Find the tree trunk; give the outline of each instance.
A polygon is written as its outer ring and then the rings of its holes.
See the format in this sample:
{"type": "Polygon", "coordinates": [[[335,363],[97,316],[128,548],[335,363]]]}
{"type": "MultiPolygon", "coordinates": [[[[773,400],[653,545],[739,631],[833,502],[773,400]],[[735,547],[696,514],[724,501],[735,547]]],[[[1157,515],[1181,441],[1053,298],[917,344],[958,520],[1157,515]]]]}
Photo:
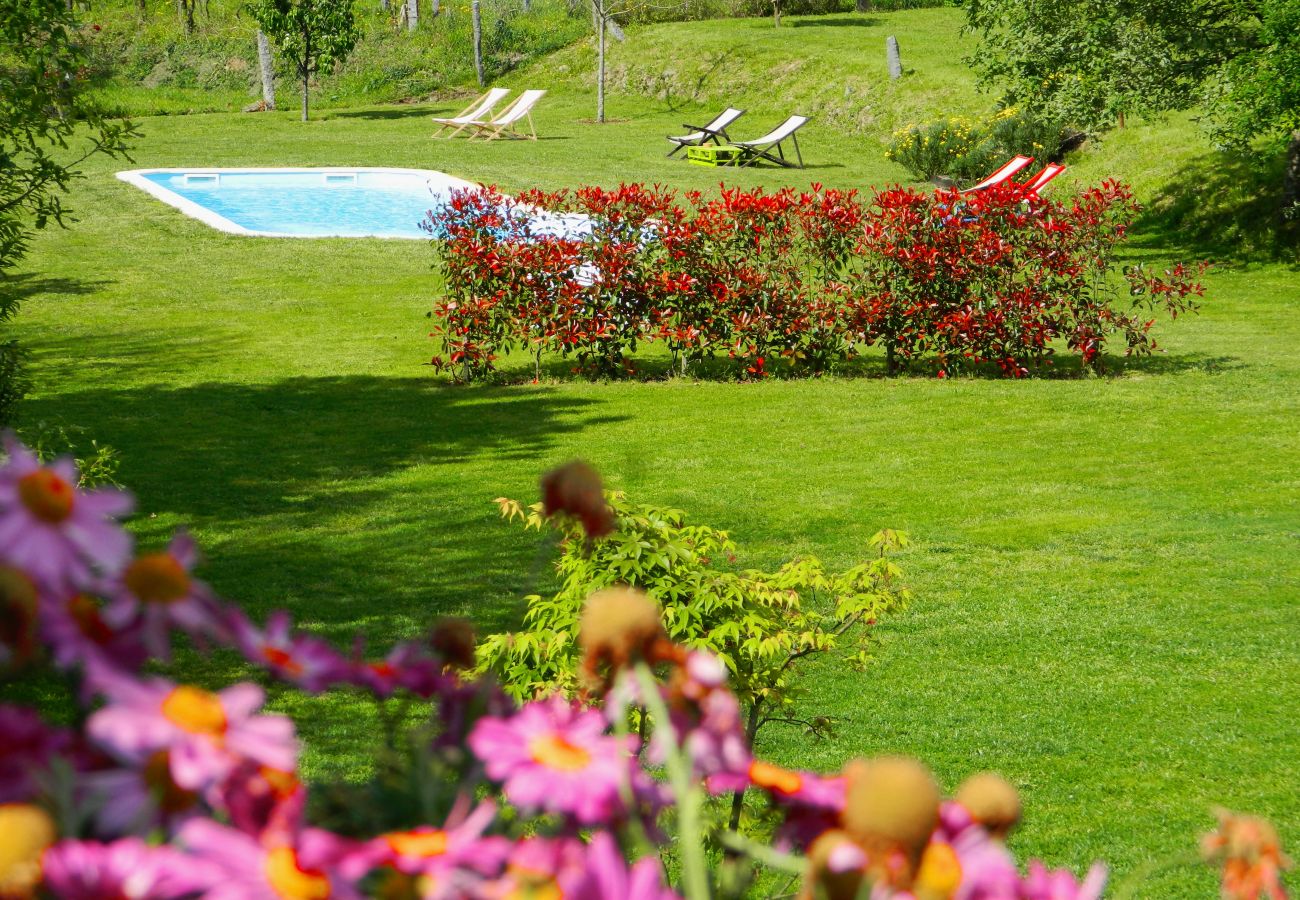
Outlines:
{"type": "Polygon", "coordinates": [[[482,51],[482,36],[481,9],[479,0],[474,0],[471,4],[473,51],[477,83],[481,87],[485,85],[485,75],[482,51]]]}
{"type": "Polygon", "coordinates": [[[872,11],[872,0],[856,0],[855,7],[855,11],[859,13],[863,13],[872,11]]]}
{"type": "Polygon", "coordinates": [[[272,51],[267,37],[262,30],[258,29],[256,38],[258,51],[260,74],[263,98],[266,109],[275,110],[274,72],[272,51]]]}
{"type": "Polygon", "coordinates": [[[597,119],[599,123],[605,123],[605,111],[606,37],[604,0],[594,0],[598,18],[598,64],[597,119]]]}
{"type": "Polygon", "coordinates": [[[306,123],[309,119],[309,75],[304,72],[302,76],[301,107],[301,120],[306,123]]]}
{"type": "Polygon", "coordinates": [[[419,15],[418,0],[407,0],[406,17],[408,31],[415,31],[418,27],[419,15]]]}
{"type": "Polygon", "coordinates": [[[773,0],[774,23],[774,27],[780,28],[781,14],[780,0],[773,0]]]}
{"type": "Polygon", "coordinates": [[[1300,202],[1300,129],[1292,131],[1291,140],[1289,145],[1283,183],[1283,196],[1284,210],[1291,212],[1300,202]]]}
{"type": "Polygon", "coordinates": [[[430,18],[437,18],[440,13],[440,0],[431,0],[430,7],[430,18]]]}

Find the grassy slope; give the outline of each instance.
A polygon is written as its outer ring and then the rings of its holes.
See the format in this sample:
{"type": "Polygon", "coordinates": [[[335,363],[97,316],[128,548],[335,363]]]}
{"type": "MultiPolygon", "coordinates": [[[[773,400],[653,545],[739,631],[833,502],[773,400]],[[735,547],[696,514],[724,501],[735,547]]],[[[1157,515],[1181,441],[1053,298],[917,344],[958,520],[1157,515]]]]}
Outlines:
{"type": "MultiPolygon", "coordinates": [[[[112,179],[112,165],[97,164],[71,198],[83,220],[71,231],[45,234],[29,262],[20,335],[35,354],[38,391],[27,414],[82,425],[123,453],[122,476],[147,512],[132,527],[151,546],[188,523],[211,553],[205,573],[218,588],[258,612],[283,604],[338,641],[363,624],[380,643],[416,632],[435,613],[469,613],[488,629],[512,624],[535,576],[537,540],[496,521],[491,497],[530,497],[542,468],[581,454],[637,498],[681,506],[738,537],[745,565],[771,565],[802,551],[844,566],[862,557],[867,535],[884,524],[910,530],[917,546],[903,559],[918,598],[914,610],[885,626],[879,663],[862,675],[825,663],[809,681],[808,709],[840,718],[838,736],[822,743],[773,729],[762,749],[785,763],[831,768],[856,753],[911,752],[931,761],[948,787],[975,768],[998,768],[1024,787],[1031,816],[1016,849],[1076,867],[1103,855],[1121,871],[1188,845],[1214,802],[1273,815],[1293,847],[1300,838],[1294,779],[1297,739],[1297,403],[1300,294],[1293,269],[1259,263],[1218,270],[1203,315],[1161,329],[1170,352],[1116,379],[1065,381],[818,380],[747,385],[675,382],[448,388],[428,373],[425,311],[438,288],[427,246],[409,242],[244,240],[218,234],[112,179]]],[[[612,126],[583,125],[594,101],[574,72],[580,49],[516,79],[555,87],[537,119],[545,140],[533,145],[430,144],[423,109],[355,109],[303,126],[286,116],[197,116],[146,121],[139,165],[370,164],[427,166],[516,188],[635,178],[708,188],[720,173],[661,159],[660,136],[702,113],[615,94],[612,126]]],[[[884,33],[897,33],[916,75],[894,90],[898,108],[924,109],[922,82],[937,71],[955,103],[981,104],[955,65],[956,19],[942,12],[888,16],[872,27],[810,24],[773,34],[760,21],[659,27],[633,34],[647,58],[695,59],[712,38],[720,48],[778,41],[737,69],[829,48],[871,47],[862,74],[870,84],[884,33]]],[[[1201,154],[1196,135],[1176,121],[1121,132],[1074,168],[1084,181],[1121,171],[1153,197],[1201,154]]],[[[903,178],[872,135],[851,135],[820,122],[807,129],[810,172],[725,172],[732,183],[863,186],[903,178]]],[[[374,718],[353,699],[284,700],[302,714],[313,772],[363,767],[374,718]]],[[[1208,875],[1182,872],[1158,880],[1146,897],[1210,896],[1208,875]]],[[[735,99],[752,108],[753,127],[785,111],[757,75],[735,99]]],[[[1154,219],[1140,236],[1150,253],[1197,242],[1154,219]]]]}

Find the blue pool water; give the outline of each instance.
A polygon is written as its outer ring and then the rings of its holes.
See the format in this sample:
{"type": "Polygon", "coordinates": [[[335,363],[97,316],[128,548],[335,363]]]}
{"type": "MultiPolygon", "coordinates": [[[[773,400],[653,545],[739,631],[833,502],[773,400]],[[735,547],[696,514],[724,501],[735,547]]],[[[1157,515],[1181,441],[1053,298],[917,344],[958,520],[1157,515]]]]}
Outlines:
{"type": "MultiPolygon", "coordinates": [[[[475,189],[474,183],[431,170],[365,168],[361,169],[287,169],[137,170],[117,173],[121,179],[217,229],[236,234],[279,237],[371,237],[429,239],[432,235],[420,225],[448,200],[453,190],[475,189]]],[[[527,218],[534,234],[582,238],[590,234],[591,224],[585,215],[557,214],[517,203],[511,207],[527,218]]]]}
{"type": "Polygon", "coordinates": [[[429,211],[444,202],[452,189],[473,186],[463,180],[432,171],[318,170],[261,171],[193,170],[187,172],[149,171],[122,174],[135,176],[127,179],[160,198],[222,230],[276,236],[319,237],[323,236],[429,238],[419,226],[429,211]],[[189,208],[167,194],[177,197],[200,209],[189,208]],[[151,190],[138,178],[156,187],[151,190]]]}

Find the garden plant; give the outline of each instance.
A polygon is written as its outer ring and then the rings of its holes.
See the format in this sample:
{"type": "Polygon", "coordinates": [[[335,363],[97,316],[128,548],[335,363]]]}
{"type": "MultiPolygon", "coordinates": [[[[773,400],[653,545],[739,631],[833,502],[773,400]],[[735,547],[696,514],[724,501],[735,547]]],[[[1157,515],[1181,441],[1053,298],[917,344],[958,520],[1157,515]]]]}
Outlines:
{"type": "MultiPolygon", "coordinates": [[[[4,615],[0,659],[6,679],[61,672],[80,711],[74,727],[53,726],[28,707],[4,704],[0,768],[0,890],[5,896],[203,898],[461,897],[698,898],[741,895],[759,878],[779,876],[806,898],[1094,900],[1102,895],[1107,870],[1097,863],[1083,879],[1033,860],[1022,874],[1003,842],[1022,814],[1016,789],[993,774],[975,775],[947,801],[925,765],[902,756],[855,760],[830,776],[776,767],[753,755],[723,658],[670,639],[659,602],[631,586],[601,589],[585,600],[577,627],[584,686],[573,700],[557,692],[516,704],[488,680],[472,678],[473,637],[465,622],[441,621],[425,639],[400,643],[380,657],[366,656],[362,634],[349,655],[293,627],[286,613],[258,625],[193,576],[196,544],[181,533],[163,550],[136,554],[118,519],[132,511],[131,496],[112,487],[83,491],[70,458],[45,465],[10,436],[0,479],[0,572],[4,615]],[[369,784],[308,785],[297,776],[298,743],[291,719],[262,711],[266,691],[250,681],[215,689],[164,677],[175,635],[236,650],[268,676],[307,692],[350,690],[429,708],[428,721],[391,729],[369,784]],[[712,794],[753,786],[771,798],[768,829],[749,835],[717,826],[709,813],[712,794]],[[638,736],[628,730],[634,714],[644,724],[638,736]]],[[[1225,898],[1283,897],[1279,873],[1287,865],[1272,827],[1259,819],[1223,813],[1203,852],[1222,867],[1225,898]]],[[[541,514],[573,519],[593,546],[614,531],[614,517],[588,467],[573,464],[547,476],[541,514]]]]}
{"type": "Polygon", "coordinates": [[[663,342],[683,375],[705,358],[727,356],[741,377],[761,378],[781,369],[819,375],[881,347],[889,374],[918,363],[941,377],[988,368],[1016,378],[1050,367],[1060,346],[1076,352],[1086,368],[1099,368],[1108,343],[1118,338],[1126,355],[1151,353],[1158,346],[1150,333],[1157,311],[1175,316],[1195,309],[1205,266],[1177,264],[1158,274],[1136,263],[1117,273],[1116,253],[1140,208],[1126,186],[1109,180],[1068,201],[1049,200],[1012,183],[973,194],[896,187],[879,190],[870,198],[815,185],[807,192],[723,189],[717,197],[634,184],[553,192],[530,191],[513,200],[490,188],[457,191],[426,223],[438,246],[447,294],[433,308],[440,353],[431,362],[465,380],[491,373],[499,356],[517,347],[533,354],[538,375],[545,353],[574,358],[576,370],[609,377],[632,370],[631,355],[641,343],[663,342]],[[576,234],[572,217],[556,224],[561,214],[579,214],[588,227],[576,234]]]}

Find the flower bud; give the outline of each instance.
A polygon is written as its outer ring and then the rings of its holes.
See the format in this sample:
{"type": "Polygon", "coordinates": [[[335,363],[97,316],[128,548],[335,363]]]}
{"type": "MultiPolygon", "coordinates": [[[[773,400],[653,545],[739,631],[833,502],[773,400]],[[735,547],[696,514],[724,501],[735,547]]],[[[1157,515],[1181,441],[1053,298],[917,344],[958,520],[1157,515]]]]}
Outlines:
{"type": "Polygon", "coordinates": [[[49,814],[39,807],[28,804],[5,804],[0,806],[0,896],[7,899],[33,897],[41,878],[41,859],[43,852],[56,840],[56,827],[49,814]]]}
{"type": "Polygon", "coordinates": [[[1017,789],[998,774],[985,772],[971,776],[959,788],[954,799],[969,812],[973,820],[980,824],[991,834],[1003,840],[1021,819],[1021,802],[1017,789]]]}
{"type": "Polygon", "coordinates": [[[447,617],[439,620],[435,625],[430,637],[430,647],[448,667],[459,669],[472,669],[475,664],[475,633],[473,624],[465,618],[447,617]]]}
{"type": "Polygon", "coordinates": [[[880,757],[872,760],[851,762],[845,769],[847,783],[846,804],[842,819],[846,830],[871,858],[873,873],[895,887],[908,887],[939,818],[940,792],[930,772],[920,762],[904,757],[880,757]],[[895,857],[901,853],[903,865],[899,866],[895,857]],[[875,871],[879,866],[887,867],[879,873],[875,871]]]}
{"type": "Polygon", "coordinates": [[[614,517],[605,500],[602,481],[596,470],[583,461],[573,461],[546,473],[541,482],[544,515],[548,517],[563,513],[576,518],[581,524],[589,539],[599,538],[613,532],[615,523],[614,517]]]}
{"type": "Polygon", "coordinates": [[[638,589],[627,587],[614,587],[595,592],[588,597],[581,616],[579,628],[579,644],[582,652],[584,671],[591,675],[597,674],[602,667],[607,665],[612,669],[620,668],[637,659],[649,658],[654,644],[664,637],[658,603],[638,589]]]}

